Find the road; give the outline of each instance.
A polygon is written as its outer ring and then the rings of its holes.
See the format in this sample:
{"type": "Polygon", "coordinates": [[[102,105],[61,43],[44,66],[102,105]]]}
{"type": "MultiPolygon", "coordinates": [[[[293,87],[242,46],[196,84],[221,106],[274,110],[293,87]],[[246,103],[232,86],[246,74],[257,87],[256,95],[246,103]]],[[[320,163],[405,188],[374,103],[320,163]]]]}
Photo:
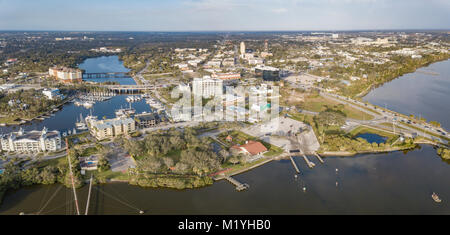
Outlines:
{"type": "Polygon", "coordinates": [[[353,108],[373,116],[374,118],[370,120],[363,120],[347,119],[347,121],[364,125],[372,126],[383,129],[388,128],[380,124],[385,123],[393,123],[403,130],[397,130],[402,134],[422,136],[439,142],[445,144],[449,142],[436,136],[448,137],[450,133],[442,128],[434,128],[430,125],[421,123],[417,121],[401,117],[405,115],[389,110],[380,108],[372,104],[362,102],[346,97],[329,93],[322,88],[303,84],[299,84],[295,82],[289,82],[291,86],[304,89],[310,88],[319,90],[321,96],[349,106],[353,108]],[[407,124],[422,130],[420,131],[406,125],[407,124]],[[425,133],[426,130],[427,131],[435,135],[425,133]]]}

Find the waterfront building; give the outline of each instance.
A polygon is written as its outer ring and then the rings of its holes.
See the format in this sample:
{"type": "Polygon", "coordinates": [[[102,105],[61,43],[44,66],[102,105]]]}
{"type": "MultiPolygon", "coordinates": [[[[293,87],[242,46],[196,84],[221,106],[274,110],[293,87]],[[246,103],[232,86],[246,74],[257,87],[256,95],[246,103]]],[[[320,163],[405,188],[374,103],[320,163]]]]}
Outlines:
{"type": "Polygon", "coordinates": [[[221,97],[223,93],[223,81],[220,79],[216,79],[212,78],[209,76],[205,76],[202,78],[194,78],[193,83],[193,95],[196,96],[201,96],[204,98],[210,98],[215,96],[219,96],[221,97]]]}
{"type": "Polygon", "coordinates": [[[260,77],[264,79],[262,80],[269,81],[279,81],[280,79],[280,70],[277,68],[272,67],[268,66],[259,66],[255,67],[255,73],[256,77],[260,77]]]}
{"type": "Polygon", "coordinates": [[[22,128],[17,132],[13,132],[6,134],[0,135],[1,149],[8,152],[24,152],[28,153],[47,152],[51,152],[56,151],[61,149],[61,136],[59,131],[49,131],[44,127],[42,131],[31,131],[25,132],[22,128]]]}
{"type": "Polygon", "coordinates": [[[82,71],[79,69],[75,69],[64,67],[51,67],[53,68],[49,68],[49,75],[56,78],[61,81],[65,83],[74,83],[81,82],[82,80],[82,71]]]}
{"type": "Polygon", "coordinates": [[[246,141],[246,144],[242,145],[235,145],[231,147],[231,151],[238,154],[243,153],[241,154],[252,156],[257,155],[261,155],[267,152],[268,150],[261,142],[255,141],[246,141]]]}
{"type": "Polygon", "coordinates": [[[134,120],[135,118],[137,128],[142,129],[153,127],[157,125],[159,121],[159,118],[157,114],[155,113],[144,113],[136,115],[135,114],[134,120]]]}
{"type": "Polygon", "coordinates": [[[96,156],[91,156],[87,157],[79,157],[80,166],[81,170],[89,171],[93,170],[97,170],[98,168],[98,157],[96,156]]]}
{"type": "Polygon", "coordinates": [[[110,119],[99,120],[95,117],[91,116],[86,117],[86,122],[90,130],[91,135],[95,137],[96,139],[101,140],[114,137],[121,135],[125,135],[136,130],[135,121],[131,118],[125,117],[121,117],[110,119]]]}
{"type": "Polygon", "coordinates": [[[64,97],[61,93],[60,95],[59,89],[44,89],[42,92],[47,98],[51,100],[58,99],[64,99],[64,97]]]}

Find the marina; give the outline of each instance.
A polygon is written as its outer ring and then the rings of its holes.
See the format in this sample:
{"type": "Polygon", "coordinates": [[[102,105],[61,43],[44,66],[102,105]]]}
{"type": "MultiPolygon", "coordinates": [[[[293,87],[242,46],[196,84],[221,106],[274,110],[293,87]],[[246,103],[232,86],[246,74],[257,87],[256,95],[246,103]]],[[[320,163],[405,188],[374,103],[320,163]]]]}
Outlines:
{"type": "MultiPolygon", "coordinates": [[[[109,194],[120,195],[148,214],[200,214],[220,212],[224,214],[244,214],[250,212],[257,214],[361,214],[387,214],[446,214],[450,209],[445,199],[450,197],[449,178],[450,180],[449,162],[443,160],[436,155],[436,150],[426,144],[420,148],[405,152],[397,152],[373,154],[362,154],[352,157],[326,157],[327,163],[311,170],[311,161],[303,154],[306,164],[294,164],[302,175],[301,179],[292,177],[292,165],[296,162],[289,159],[275,160],[236,176],[239,180],[229,178],[225,181],[218,181],[209,187],[179,191],[178,190],[141,188],[123,183],[115,183],[93,186],[89,209],[89,214],[136,214],[137,210],[123,205],[105,194],[95,193],[101,191],[109,194]],[[241,194],[230,189],[229,182],[238,190],[249,189],[250,183],[253,187],[241,194]],[[273,204],[273,198],[277,199],[276,206],[260,206],[273,204]]],[[[158,102],[150,97],[131,103],[126,101],[127,95],[115,95],[106,101],[96,101],[92,108],[87,110],[70,102],[52,116],[42,121],[34,121],[29,125],[23,125],[24,129],[37,129],[44,125],[51,129],[64,130],[67,134],[72,133],[80,119],[89,115],[111,118],[116,117],[116,111],[130,106],[138,112],[151,112],[151,105],[155,106],[158,102]]],[[[55,193],[55,198],[41,214],[74,214],[75,211],[65,210],[66,197],[72,190],[64,188],[58,193],[58,185],[37,185],[8,192],[0,206],[0,214],[31,214],[42,199],[50,193],[55,193]]],[[[89,189],[88,184],[79,190],[80,207],[84,208],[89,189]]],[[[5,126],[0,128],[4,133],[17,127],[5,126]]]]}

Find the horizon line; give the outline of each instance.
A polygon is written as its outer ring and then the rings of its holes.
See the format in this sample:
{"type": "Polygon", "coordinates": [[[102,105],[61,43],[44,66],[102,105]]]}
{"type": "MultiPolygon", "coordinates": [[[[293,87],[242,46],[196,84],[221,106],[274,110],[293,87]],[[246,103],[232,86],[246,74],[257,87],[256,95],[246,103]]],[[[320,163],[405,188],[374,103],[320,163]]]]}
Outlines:
{"type": "Polygon", "coordinates": [[[350,32],[355,31],[359,32],[364,31],[450,31],[450,28],[421,28],[397,29],[394,28],[390,29],[338,29],[340,30],[332,29],[323,29],[319,30],[307,29],[278,30],[65,30],[53,29],[49,30],[41,29],[35,29],[31,30],[27,29],[0,29],[0,32],[150,32],[162,33],[179,32],[350,32]]]}

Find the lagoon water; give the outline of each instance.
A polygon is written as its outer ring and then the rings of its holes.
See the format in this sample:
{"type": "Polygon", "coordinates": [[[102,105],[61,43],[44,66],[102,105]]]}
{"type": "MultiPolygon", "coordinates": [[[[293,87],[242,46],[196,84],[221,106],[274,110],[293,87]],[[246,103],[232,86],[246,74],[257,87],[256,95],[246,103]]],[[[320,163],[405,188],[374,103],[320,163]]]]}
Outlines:
{"type": "MultiPolygon", "coordinates": [[[[295,171],[289,160],[275,161],[234,177],[240,181],[251,185],[247,191],[237,192],[231,184],[225,181],[216,182],[211,186],[203,188],[186,190],[154,189],[142,188],[124,183],[116,183],[94,186],[90,214],[138,214],[139,210],[145,210],[147,214],[450,214],[450,161],[444,161],[436,154],[436,150],[429,146],[424,145],[417,149],[407,152],[400,152],[358,155],[353,157],[324,157],[325,164],[320,164],[315,157],[309,157],[317,166],[310,170],[302,158],[294,158],[301,172],[298,178],[294,177],[295,171]],[[435,203],[430,196],[435,191],[440,197],[443,203],[435,203]],[[301,189],[306,186],[306,193],[301,189]]],[[[34,186],[8,192],[0,206],[0,214],[36,213],[41,210],[41,214],[74,214],[72,191],[57,185],[49,186],[34,186]],[[56,195],[46,208],[42,207],[56,191],[56,195]]],[[[430,109],[437,113],[443,111],[441,101],[436,106],[414,111],[414,105],[408,106],[412,112],[422,112],[426,118],[439,120],[440,115],[424,112],[430,109]]],[[[84,186],[78,193],[81,208],[85,208],[88,187],[84,186]]],[[[428,91],[422,91],[420,97],[427,93],[432,98],[436,86],[428,85],[421,89],[432,89],[428,91]]],[[[392,109],[402,96],[392,94],[392,103],[387,104],[392,109]]],[[[95,111],[102,112],[111,112],[106,104],[103,108],[94,107],[95,111]]],[[[448,78],[450,72],[444,68],[439,74],[448,78]]],[[[370,93],[368,97],[378,102],[374,95],[370,93]]],[[[415,80],[403,79],[406,75],[399,79],[415,82],[415,80]]],[[[438,83],[446,83],[437,78],[438,83]]],[[[389,93],[383,92],[381,98],[389,93]]],[[[441,123],[449,123],[442,119],[441,123]]],[[[436,81],[431,78],[428,82],[436,81]]],[[[429,106],[436,104],[432,101],[429,106]]],[[[376,88],[373,92],[379,92],[376,88]]]]}

